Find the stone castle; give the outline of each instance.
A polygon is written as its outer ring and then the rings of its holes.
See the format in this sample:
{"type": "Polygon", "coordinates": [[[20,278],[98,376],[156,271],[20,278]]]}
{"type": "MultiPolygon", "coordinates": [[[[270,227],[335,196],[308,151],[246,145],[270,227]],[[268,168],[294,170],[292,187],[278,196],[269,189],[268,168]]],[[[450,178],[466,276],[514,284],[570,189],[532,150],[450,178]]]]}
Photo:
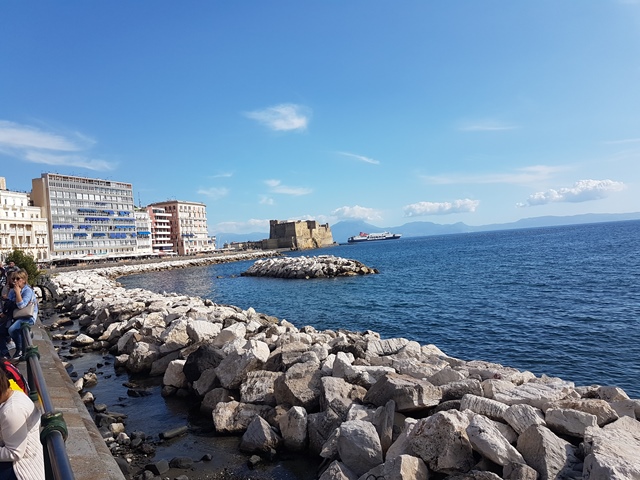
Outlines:
{"type": "Polygon", "coordinates": [[[288,221],[270,220],[270,234],[269,239],[262,240],[262,249],[275,249],[288,248],[298,250],[302,250],[320,248],[334,245],[334,242],[331,230],[328,223],[320,225],[317,221],[313,220],[301,221],[288,221]]]}

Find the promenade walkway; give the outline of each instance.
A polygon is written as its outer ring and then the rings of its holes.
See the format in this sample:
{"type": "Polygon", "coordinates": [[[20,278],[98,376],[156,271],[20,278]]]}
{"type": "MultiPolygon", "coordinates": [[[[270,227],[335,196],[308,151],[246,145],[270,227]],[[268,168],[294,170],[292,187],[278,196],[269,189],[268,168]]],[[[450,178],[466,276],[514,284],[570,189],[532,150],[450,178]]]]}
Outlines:
{"type": "MultiPolygon", "coordinates": [[[[115,460],[111,454],[93,421],[55,350],[47,332],[40,323],[32,327],[33,341],[40,354],[40,363],[50,397],[56,409],[62,413],[68,429],[68,437],[66,441],[66,448],[72,469],[76,480],[126,480],[115,460]]],[[[26,375],[25,363],[21,363],[20,367],[26,375]]]]}

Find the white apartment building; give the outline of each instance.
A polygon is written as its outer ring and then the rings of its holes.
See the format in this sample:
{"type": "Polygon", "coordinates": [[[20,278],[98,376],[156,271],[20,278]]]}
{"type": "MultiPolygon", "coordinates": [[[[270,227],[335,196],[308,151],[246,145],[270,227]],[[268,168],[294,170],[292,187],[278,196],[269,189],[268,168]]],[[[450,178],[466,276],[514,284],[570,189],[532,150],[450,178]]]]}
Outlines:
{"type": "Polygon", "coordinates": [[[133,189],[130,183],[80,177],[50,173],[45,173],[39,178],[32,180],[32,201],[42,209],[42,213],[48,220],[49,245],[51,260],[73,258],[93,258],[93,256],[102,256],[106,258],[120,258],[137,255],[136,221],[134,213],[133,189]]]}
{"type": "Polygon", "coordinates": [[[151,222],[151,218],[146,208],[136,208],[134,212],[136,224],[137,251],[139,255],[149,255],[153,254],[152,238],[151,233],[152,229],[151,222]]]}
{"type": "Polygon", "coordinates": [[[174,251],[179,255],[189,255],[207,252],[212,250],[209,240],[206,213],[206,205],[202,203],[183,201],[172,200],[168,201],[152,203],[149,207],[154,208],[162,208],[169,215],[170,225],[170,238],[174,251]]]}
{"type": "Polygon", "coordinates": [[[47,220],[42,214],[40,207],[33,206],[28,194],[24,192],[16,192],[7,190],[5,177],[0,177],[0,259],[4,260],[14,249],[18,249],[33,257],[36,262],[48,261],[49,251],[47,225],[47,220]]]}
{"type": "Polygon", "coordinates": [[[171,215],[166,212],[164,208],[153,206],[148,206],[147,211],[149,215],[151,224],[151,231],[152,249],[154,253],[161,255],[176,255],[173,249],[173,244],[171,241],[171,225],[170,223],[171,215]]]}

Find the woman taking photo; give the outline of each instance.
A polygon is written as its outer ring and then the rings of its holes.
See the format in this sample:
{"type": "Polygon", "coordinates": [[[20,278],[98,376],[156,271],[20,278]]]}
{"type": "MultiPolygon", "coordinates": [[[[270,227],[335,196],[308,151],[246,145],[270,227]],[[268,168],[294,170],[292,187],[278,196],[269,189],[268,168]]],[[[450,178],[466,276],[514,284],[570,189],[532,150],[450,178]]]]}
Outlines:
{"type": "Polygon", "coordinates": [[[28,274],[23,268],[12,274],[13,288],[8,295],[8,299],[15,302],[16,308],[13,313],[13,324],[9,327],[8,332],[15,344],[14,358],[21,358],[23,351],[22,324],[27,323],[34,326],[38,313],[38,305],[37,298],[33,290],[28,284],[28,274]],[[28,307],[31,303],[33,306],[33,312],[28,316],[19,316],[18,310],[28,307]]]}
{"type": "Polygon", "coordinates": [[[0,368],[0,480],[45,480],[43,449],[40,440],[40,412],[29,397],[21,391],[11,389],[9,380],[3,369],[0,368]]]}

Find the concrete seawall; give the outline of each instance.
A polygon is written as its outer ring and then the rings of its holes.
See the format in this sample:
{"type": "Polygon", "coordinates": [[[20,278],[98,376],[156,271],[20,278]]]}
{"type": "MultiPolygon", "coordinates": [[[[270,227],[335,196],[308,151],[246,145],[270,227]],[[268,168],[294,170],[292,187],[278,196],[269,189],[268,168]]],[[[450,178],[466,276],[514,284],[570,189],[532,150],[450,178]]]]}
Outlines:
{"type": "MultiPolygon", "coordinates": [[[[68,429],[68,437],[66,441],[66,449],[76,480],[126,480],[115,460],[107,447],[94,422],[81,399],[62,362],[56,352],[47,331],[39,323],[32,328],[34,345],[38,347],[40,355],[40,363],[50,397],[57,411],[62,412],[68,429]]],[[[20,368],[26,370],[24,362],[20,368]]]]}

